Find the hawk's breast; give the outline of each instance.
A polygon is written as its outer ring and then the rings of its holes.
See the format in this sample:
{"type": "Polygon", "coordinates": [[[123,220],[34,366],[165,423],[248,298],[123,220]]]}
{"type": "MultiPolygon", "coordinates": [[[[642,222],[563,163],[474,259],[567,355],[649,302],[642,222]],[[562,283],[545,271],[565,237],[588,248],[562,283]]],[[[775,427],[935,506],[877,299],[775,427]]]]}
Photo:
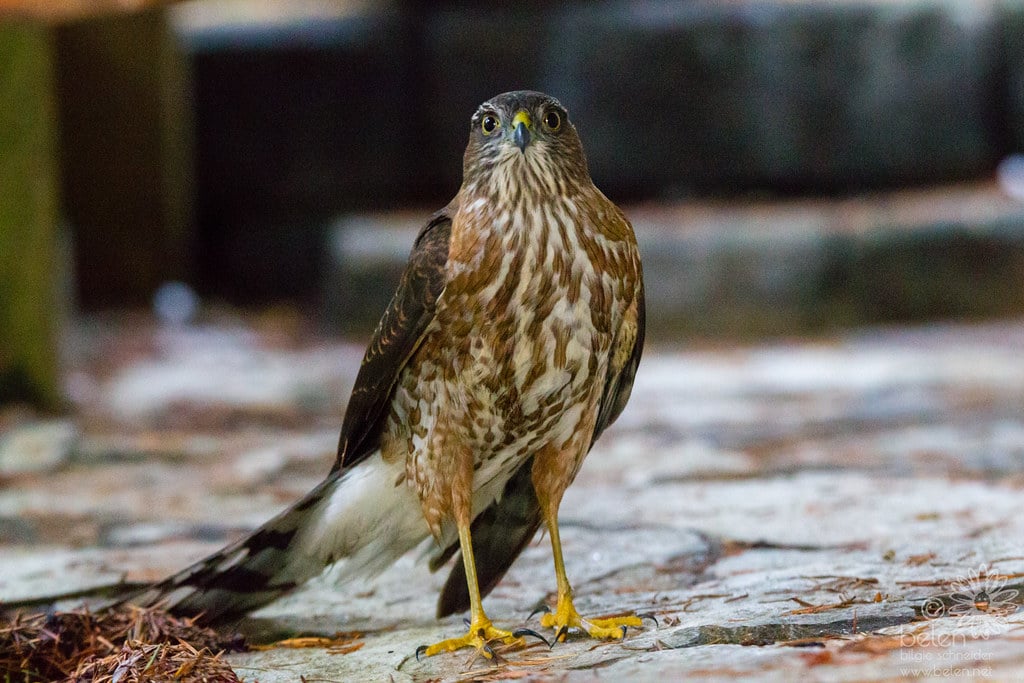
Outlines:
{"type": "Polygon", "coordinates": [[[624,284],[606,274],[600,261],[608,250],[618,248],[588,224],[584,212],[567,199],[545,205],[476,219],[472,231],[455,217],[449,255],[447,284],[423,343],[409,363],[397,387],[389,429],[404,438],[410,474],[420,488],[447,454],[432,452],[433,436],[440,425],[473,454],[474,488],[500,488],[512,473],[542,445],[566,443],[597,409],[614,335],[625,309],[624,284]]]}

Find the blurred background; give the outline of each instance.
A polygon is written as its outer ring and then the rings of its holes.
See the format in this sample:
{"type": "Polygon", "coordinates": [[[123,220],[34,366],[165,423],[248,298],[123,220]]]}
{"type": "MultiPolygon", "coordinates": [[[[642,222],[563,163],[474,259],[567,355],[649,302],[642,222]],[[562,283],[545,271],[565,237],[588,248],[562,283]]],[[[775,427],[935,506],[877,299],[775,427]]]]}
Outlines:
{"type": "Polygon", "coordinates": [[[4,0],[0,35],[0,401],[28,400],[53,408],[68,397],[59,369],[69,356],[69,324],[100,312],[148,310],[172,325],[198,320],[213,310],[275,311],[320,333],[365,339],[389,297],[419,224],[457,191],[469,117],[480,102],[504,90],[533,87],[556,95],[568,107],[585,143],[594,180],[633,219],[645,253],[653,339],[673,342],[813,334],[864,325],[1017,316],[1024,306],[1024,79],[1024,1],[807,1],[522,3],[505,5],[337,0],[44,1],[4,0]]]}

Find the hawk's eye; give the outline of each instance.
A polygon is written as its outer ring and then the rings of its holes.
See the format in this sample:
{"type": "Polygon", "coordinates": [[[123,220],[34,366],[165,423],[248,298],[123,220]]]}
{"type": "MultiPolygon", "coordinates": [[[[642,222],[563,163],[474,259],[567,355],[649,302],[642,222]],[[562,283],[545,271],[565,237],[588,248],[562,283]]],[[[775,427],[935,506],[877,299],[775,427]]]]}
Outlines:
{"type": "Polygon", "coordinates": [[[495,131],[499,126],[499,122],[496,116],[489,114],[484,116],[481,124],[482,130],[485,135],[489,135],[495,131]]]}
{"type": "Polygon", "coordinates": [[[557,111],[553,110],[549,110],[545,115],[543,120],[547,128],[552,131],[557,131],[561,124],[561,118],[557,111]]]}

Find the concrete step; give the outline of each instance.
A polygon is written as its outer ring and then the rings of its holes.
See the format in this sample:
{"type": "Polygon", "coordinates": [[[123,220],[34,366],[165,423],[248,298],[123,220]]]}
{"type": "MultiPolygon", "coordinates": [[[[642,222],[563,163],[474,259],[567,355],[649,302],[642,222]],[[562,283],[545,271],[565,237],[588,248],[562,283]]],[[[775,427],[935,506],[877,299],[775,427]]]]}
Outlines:
{"type": "MultiPolygon", "coordinates": [[[[994,182],[865,195],[837,200],[750,200],[742,202],[693,201],[625,207],[637,233],[644,261],[651,335],[657,339],[803,334],[874,324],[1017,315],[1024,313],[1024,205],[994,182]]],[[[415,235],[430,210],[419,212],[356,214],[339,218],[331,228],[323,317],[328,330],[360,336],[368,334],[391,297],[415,235]]]]}

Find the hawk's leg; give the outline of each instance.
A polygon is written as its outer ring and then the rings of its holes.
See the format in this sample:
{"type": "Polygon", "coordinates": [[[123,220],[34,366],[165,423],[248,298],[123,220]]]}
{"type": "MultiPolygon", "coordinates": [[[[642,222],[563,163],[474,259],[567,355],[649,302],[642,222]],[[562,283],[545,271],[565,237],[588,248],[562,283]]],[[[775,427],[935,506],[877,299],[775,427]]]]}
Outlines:
{"type": "MultiPolygon", "coordinates": [[[[573,603],[573,592],[565,571],[558,524],[558,509],[565,490],[574,477],[582,458],[573,458],[572,453],[581,451],[581,444],[575,443],[558,448],[552,445],[542,449],[536,454],[532,472],[532,479],[538,502],[550,536],[557,583],[557,604],[555,610],[542,616],[541,625],[555,629],[555,641],[564,641],[570,629],[582,630],[594,639],[623,639],[628,626],[641,627],[641,618],[632,616],[597,619],[585,619],[578,613],[573,603]]],[[[591,429],[581,429],[578,434],[590,434],[591,429]]]]}
{"type": "Polygon", "coordinates": [[[556,610],[541,616],[541,625],[555,629],[556,641],[564,641],[570,629],[579,629],[596,639],[622,639],[625,635],[627,626],[637,627],[641,626],[641,619],[634,615],[610,618],[583,618],[577,611],[573,603],[573,592],[565,572],[557,520],[557,507],[540,495],[541,504],[550,536],[554,560],[558,593],[556,610]]]}
{"type": "Polygon", "coordinates": [[[467,634],[461,637],[448,639],[420,649],[417,654],[421,652],[427,656],[468,647],[472,647],[489,659],[495,656],[490,644],[497,641],[507,645],[525,645],[524,639],[511,632],[495,628],[483,610],[471,540],[469,523],[467,519],[458,524],[460,542],[471,605],[470,625],[467,634]]]}

